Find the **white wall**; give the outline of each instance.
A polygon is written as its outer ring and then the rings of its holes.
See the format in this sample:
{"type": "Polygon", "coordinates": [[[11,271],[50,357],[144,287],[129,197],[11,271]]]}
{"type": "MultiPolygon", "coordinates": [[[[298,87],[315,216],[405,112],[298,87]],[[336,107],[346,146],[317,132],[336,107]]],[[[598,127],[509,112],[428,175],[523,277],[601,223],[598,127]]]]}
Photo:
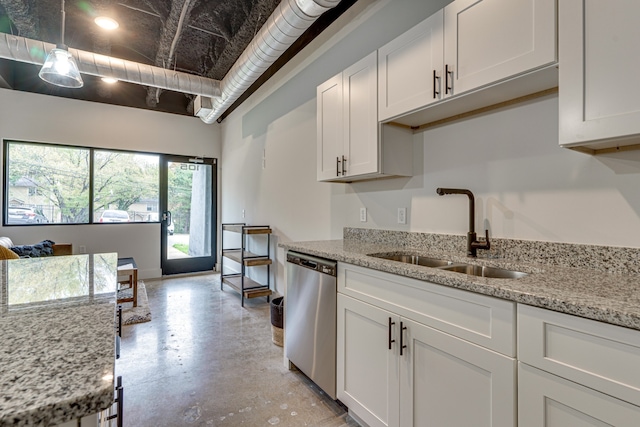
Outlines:
{"type": "MultiPolygon", "coordinates": [[[[50,96],[0,89],[0,138],[105,148],[220,158],[220,125],[206,125],[197,118],[50,96]]],[[[68,225],[37,227],[0,227],[0,235],[10,236],[15,244],[30,244],[45,239],[73,244],[76,254],[79,246],[86,246],[87,253],[117,252],[122,256],[133,256],[138,264],[140,278],[160,277],[161,273],[160,266],[160,224],[111,224],[107,226],[95,225],[72,226],[68,225]]]]}
{"type": "MultiPolygon", "coordinates": [[[[347,184],[316,183],[316,122],[315,87],[322,82],[432,13],[424,0],[381,0],[358,3],[348,17],[351,23],[338,22],[329,34],[298,56],[222,123],[222,222],[244,221],[254,224],[268,224],[275,228],[275,241],[339,239],[345,226],[459,234],[467,232],[468,201],[464,196],[436,196],[436,187],[459,187],[472,189],[476,196],[476,231],[489,227],[494,237],[638,247],[640,200],[640,155],[629,152],[619,158],[589,156],[558,147],[558,103],[555,95],[430,129],[415,136],[415,177],[347,184]],[[398,207],[407,207],[408,225],[398,225],[396,220],[398,207]],[[358,222],[360,206],[368,207],[367,223],[358,222]]],[[[281,294],[284,290],[284,253],[279,249],[275,266],[276,285],[281,294]]]]}

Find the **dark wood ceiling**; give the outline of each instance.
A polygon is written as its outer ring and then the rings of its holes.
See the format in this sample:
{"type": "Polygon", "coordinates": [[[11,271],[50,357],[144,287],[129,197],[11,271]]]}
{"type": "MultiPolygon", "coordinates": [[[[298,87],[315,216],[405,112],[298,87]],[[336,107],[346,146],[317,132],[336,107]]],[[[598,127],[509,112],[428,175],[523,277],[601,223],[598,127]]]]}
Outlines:
{"type": "MultiPolygon", "coordinates": [[[[221,80],[281,0],[66,0],[66,15],[65,44],[73,48],[221,80]],[[101,29],[93,21],[98,15],[110,15],[119,22],[120,28],[110,32],[101,29]]],[[[13,89],[188,115],[192,115],[193,96],[120,82],[114,85],[106,85],[99,78],[83,75],[85,86],[81,89],[68,89],[56,87],[43,82],[37,76],[40,66],[0,59],[0,70],[7,85],[13,89]]],[[[0,31],[50,43],[59,43],[61,36],[61,0],[0,0],[0,31]]],[[[320,28],[312,28],[304,38],[306,44],[356,0],[350,0],[318,23],[320,28]]],[[[284,61],[296,54],[288,51],[284,61]]],[[[298,51],[302,48],[298,42],[298,51]]]]}

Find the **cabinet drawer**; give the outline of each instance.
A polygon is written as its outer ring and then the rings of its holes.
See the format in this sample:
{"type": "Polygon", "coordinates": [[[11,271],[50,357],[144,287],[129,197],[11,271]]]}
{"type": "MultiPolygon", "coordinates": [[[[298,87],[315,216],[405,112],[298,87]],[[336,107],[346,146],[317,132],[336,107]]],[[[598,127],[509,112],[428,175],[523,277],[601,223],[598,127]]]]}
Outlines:
{"type": "Polygon", "coordinates": [[[515,357],[515,303],[508,301],[388,273],[343,263],[338,263],[338,291],[344,294],[394,312],[418,322],[511,357],[515,357]]]}
{"type": "Polygon", "coordinates": [[[520,361],[567,379],[574,381],[636,405],[640,404],[640,331],[633,330],[600,322],[519,304],[518,309],[518,357],[520,361]]]}

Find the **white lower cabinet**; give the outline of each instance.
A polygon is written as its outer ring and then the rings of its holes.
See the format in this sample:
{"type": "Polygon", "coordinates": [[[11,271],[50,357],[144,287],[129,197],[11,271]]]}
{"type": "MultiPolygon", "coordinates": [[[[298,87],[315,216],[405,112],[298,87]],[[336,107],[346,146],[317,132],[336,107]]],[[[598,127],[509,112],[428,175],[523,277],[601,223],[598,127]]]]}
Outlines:
{"type": "Polygon", "coordinates": [[[529,306],[518,304],[518,409],[519,427],[582,427],[593,426],[638,427],[640,423],[640,331],[529,306]]]}
{"type": "Polygon", "coordinates": [[[370,427],[399,425],[399,358],[396,353],[397,343],[389,351],[389,341],[398,337],[389,337],[391,323],[399,324],[399,317],[390,312],[346,296],[338,294],[337,305],[337,398],[341,401],[363,421],[370,427]]]}
{"type": "Polygon", "coordinates": [[[640,407],[636,406],[530,366],[519,361],[518,376],[518,385],[519,405],[518,409],[519,427],[602,427],[606,426],[627,427],[637,427],[640,423],[640,407]]]}
{"type": "Polygon", "coordinates": [[[411,426],[484,427],[515,426],[516,418],[515,406],[516,368],[515,359],[484,348],[394,313],[339,293],[338,298],[338,358],[337,362],[338,398],[359,418],[369,426],[411,426]]]}

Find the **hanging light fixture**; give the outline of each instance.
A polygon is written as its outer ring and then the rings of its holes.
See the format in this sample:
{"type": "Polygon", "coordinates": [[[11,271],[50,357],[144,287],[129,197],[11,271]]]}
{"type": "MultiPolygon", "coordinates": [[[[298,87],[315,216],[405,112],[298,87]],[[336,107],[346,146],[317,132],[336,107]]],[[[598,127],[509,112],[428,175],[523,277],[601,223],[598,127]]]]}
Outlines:
{"type": "Polygon", "coordinates": [[[76,62],[72,55],[68,51],[68,47],[64,44],[65,22],[65,1],[61,0],[61,12],[62,16],[61,33],[61,41],[48,55],[42,68],[39,73],[39,77],[43,80],[52,84],[59,86],[71,88],[80,88],[84,85],[76,62]]]}

